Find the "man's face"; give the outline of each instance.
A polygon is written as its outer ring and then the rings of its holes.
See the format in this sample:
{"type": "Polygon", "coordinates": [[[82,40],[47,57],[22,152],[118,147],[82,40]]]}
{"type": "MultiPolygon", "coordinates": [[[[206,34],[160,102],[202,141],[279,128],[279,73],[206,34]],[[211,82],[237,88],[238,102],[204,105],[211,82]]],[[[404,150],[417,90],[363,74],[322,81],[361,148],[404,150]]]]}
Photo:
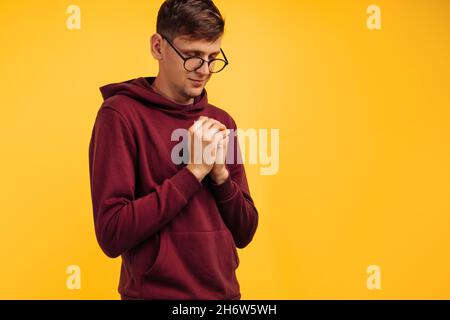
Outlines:
{"type": "MultiPolygon", "coordinates": [[[[165,76],[179,95],[189,99],[194,98],[200,95],[211,76],[207,62],[203,63],[202,67],[194,71],[187,71],[184,67],[184,61],[170,45],[166,40],[162,40],[162,50],[163,58],[160,62],[160,70],[165,76]]],[[[192,40],[185,36],[178,36],[171,42],[175,47],[185,58],[193,56],[200,57],[208,61],[217,57],[220,52],[221,42],[221,37],[213,42],[206,40],[192,40]]]]}

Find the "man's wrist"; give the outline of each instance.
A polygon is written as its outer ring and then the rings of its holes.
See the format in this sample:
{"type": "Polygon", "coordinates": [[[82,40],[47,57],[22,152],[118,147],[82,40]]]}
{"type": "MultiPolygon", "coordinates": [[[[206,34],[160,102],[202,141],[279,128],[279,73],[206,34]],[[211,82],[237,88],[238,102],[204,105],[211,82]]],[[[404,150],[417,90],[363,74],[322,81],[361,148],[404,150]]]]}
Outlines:
{"type": "Polygon", "coordinates": [[[217,174],[213,173],[212,175],[211,173],[211,178],[216,185],[220,185],[222,184],[228,179],[229,175],[229,171],[225,168],[217,174]]]}
{"type": "Polygon", "coordinates": [[[200,170],[198,166],[191,164],[189,164],[186,166],[189,171],[196,177],[199,182],[201,182],[207,174],[207,173],[203,172],[205,171],[200,170]]]}

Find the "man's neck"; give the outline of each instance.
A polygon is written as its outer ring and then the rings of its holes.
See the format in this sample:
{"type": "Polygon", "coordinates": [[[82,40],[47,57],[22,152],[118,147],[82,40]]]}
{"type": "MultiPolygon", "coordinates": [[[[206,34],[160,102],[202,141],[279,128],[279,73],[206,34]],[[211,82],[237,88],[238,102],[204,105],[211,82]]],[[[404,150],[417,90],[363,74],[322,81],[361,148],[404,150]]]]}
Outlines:
{"type": "Polygon", "coordinates": [[[154,91],[162,96],[167,99],[175,103],[182,105],[190,105],[194,103],[194,98],[191,98],[187,100],[182,97],[179,96],[171,90],[170,86],[158,75],[155,79],[151,85],[154,91]]]}

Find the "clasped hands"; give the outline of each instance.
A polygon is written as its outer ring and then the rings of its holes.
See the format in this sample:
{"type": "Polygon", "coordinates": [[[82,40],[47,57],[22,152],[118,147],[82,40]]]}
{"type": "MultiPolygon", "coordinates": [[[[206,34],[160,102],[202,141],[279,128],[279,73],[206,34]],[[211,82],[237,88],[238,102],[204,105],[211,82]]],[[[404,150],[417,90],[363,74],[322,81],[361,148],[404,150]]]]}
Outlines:
{"type": "Polygon", "coordinates": [[[208,174],[215,184],[222,184],[228,178],[229,173],[225,165],[225,162],[230,132],[224,124],[212,118],[202,116],[188,129],[189,161],[187,167],[196,177],[200,182],[208,174]]]}

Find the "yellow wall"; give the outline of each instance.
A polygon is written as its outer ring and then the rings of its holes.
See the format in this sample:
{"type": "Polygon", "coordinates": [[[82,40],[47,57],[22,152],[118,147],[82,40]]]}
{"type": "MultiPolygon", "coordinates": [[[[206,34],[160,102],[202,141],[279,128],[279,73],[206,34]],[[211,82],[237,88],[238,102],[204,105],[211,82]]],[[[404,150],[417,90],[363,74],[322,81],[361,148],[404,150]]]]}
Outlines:
{"type": "MultiPolygon", "coordinates": [[[[243,299],[307,299],[450,298],[450,94],[450,2],[444,0],[422,1],[296,1],[216,0],[227,22],[223,47],[230,61],[229,69],[214,77],[207,87],[210,101],[231,113],[240,128],[280,129],[280,170],[275,176],[260,176],[261,165],[246,165],[252,194],[260,214],[259,228],[252,243],[240,252],[241,264],[238,270],[243,299]],[[366,9],[371,3],[381,7],[381,30],[368,30],[366,9]],[[381,290],[369,290],[366,285],[368,265],[378,265],[381,269],[381,290]]],[[[116,299],[120,261],[107,258],[98,247],[94,234],[88,170],[88,145],[94,119],[102,100],[98,88],[103,84],[157,74],[157,65],[150,54],[148,40],[155,29],[156,13],[162,1],[30,1],[0,1],[0,85],[1,211],[0,238],[2,253],[0,268],[0,298],[116,299]],[[81,30],[70,30],[66,27],[67,7],[72,4],[81,7],[81,30]],[[66,267],[77,264],[81,269],[81,290],[68,290],[66,267]]]]}

